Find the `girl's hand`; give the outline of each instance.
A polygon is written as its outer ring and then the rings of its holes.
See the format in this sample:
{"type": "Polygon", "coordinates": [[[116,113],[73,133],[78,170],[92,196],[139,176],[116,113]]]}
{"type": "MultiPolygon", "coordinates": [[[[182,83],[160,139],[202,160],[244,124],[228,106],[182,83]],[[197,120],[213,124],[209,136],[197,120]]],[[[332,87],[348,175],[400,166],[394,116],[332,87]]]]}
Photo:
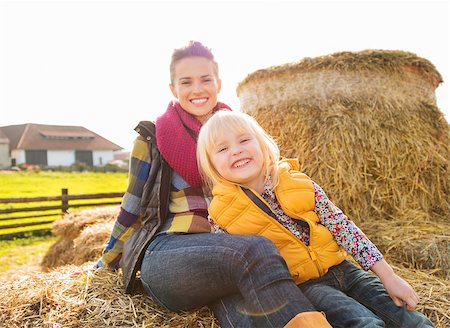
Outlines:
{"type": "Polygon", "coordinates": [[[388,293],[396,305],[400,307],[404,306],[410,311],[414,310],[417,305],[419,301],[418,296],[413,289],[407,282],[397,275],[393,273],[393,274],[386,277],[382,279],[380,278],[388,293]]]}
{"type": "Polygon", "coordinates": [[[395,304],[400,307],[406,307],[409,311],[414,310],[417,305],[419,301],[418,296],[410,285],[404,280],[393,272],[393,270],[387,262],[383,259],[384,260],[379,261],[372,266],[371,270],[378,276],[395,304]]]}

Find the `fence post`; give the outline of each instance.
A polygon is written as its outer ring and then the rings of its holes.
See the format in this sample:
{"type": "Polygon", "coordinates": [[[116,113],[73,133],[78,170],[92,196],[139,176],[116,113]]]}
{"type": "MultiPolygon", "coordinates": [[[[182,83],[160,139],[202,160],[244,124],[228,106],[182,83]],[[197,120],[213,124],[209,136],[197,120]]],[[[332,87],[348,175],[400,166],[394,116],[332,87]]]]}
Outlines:
{"type": "Polygon", "coordinates": [[[68,190],[67,188],[63,188],[62,190],[61,188],[61,197],[62,207],[61,205],[62,212],[63,214],[68,213],[69,204],[68,203],[68,190]]]}

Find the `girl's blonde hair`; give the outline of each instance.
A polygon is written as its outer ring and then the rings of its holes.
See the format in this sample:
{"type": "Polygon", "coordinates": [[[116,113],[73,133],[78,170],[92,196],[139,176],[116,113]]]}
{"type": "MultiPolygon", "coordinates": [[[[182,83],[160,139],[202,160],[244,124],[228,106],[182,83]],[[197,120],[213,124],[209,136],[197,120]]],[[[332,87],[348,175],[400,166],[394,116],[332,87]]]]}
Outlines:
{"type": "Polygon", "coordinates": [[[244,113],[235,111],[222,110],[215,113],[202,127],[198,136],[197,149],[197,159],[200,172],[206,184],[212,188],[216,183],[228,181],[221,176],[211,162],[211,156],[216,146],[216,141],[221,135],[231,133],[251,133],[257,140],[262,150],[264,160],[263,167],[264,175],[267,180],[270,176],[271,188],[275,188],[278,183],[277,164],[279,157],[279,149],[273,138],[258,124],[254,118],[244,113]]]}

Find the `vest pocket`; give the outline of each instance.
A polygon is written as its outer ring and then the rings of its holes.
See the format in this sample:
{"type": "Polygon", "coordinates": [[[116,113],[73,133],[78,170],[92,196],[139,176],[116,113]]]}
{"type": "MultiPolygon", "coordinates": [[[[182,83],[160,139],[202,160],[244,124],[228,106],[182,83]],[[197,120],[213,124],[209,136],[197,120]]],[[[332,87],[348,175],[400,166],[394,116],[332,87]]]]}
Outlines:
{"type": "Polygon", "coordinates": [[[292,275],[296,283],[299,284],[307,281],[313,279],[318,278],[320,277],[320,273],[317,268],[316,264],[311,260],[310,259],[300,263],[292,268],[290,268],[291,275],[292,275]]]}

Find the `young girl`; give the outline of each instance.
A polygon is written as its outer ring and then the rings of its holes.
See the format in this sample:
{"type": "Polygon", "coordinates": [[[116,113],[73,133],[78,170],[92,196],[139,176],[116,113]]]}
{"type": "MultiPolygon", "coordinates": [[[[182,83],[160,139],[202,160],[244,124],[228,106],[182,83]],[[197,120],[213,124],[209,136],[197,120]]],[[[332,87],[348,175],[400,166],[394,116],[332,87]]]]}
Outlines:
{"type": "Polygon", "coordinates": [[[323,190],[307,176],[299,171],[298,161],[293,159],[279,160],[279,151],[275,142],[254,119],[243,113],[222,111],[215,114],[200,130],[197,147],[197,159],[206,181],[213,186],[213,199],[209,209],[210,217],[219,227],[232,234],[251,234],[265,236],[274,243],[285,260],[291,274],[299,287],[317,309],[324,312],[332,327],[433,327],[432,323],[422,314],[412,311],[418,303],[418,297],[409,284],[394,273],[379,251],[354,223],[347,218],[327,197],[323,190]],[[360,269],[346,260],[348,252],[365,270],[360,269]],[[365,271],[369,269],[379,277],[365,271]]]}

